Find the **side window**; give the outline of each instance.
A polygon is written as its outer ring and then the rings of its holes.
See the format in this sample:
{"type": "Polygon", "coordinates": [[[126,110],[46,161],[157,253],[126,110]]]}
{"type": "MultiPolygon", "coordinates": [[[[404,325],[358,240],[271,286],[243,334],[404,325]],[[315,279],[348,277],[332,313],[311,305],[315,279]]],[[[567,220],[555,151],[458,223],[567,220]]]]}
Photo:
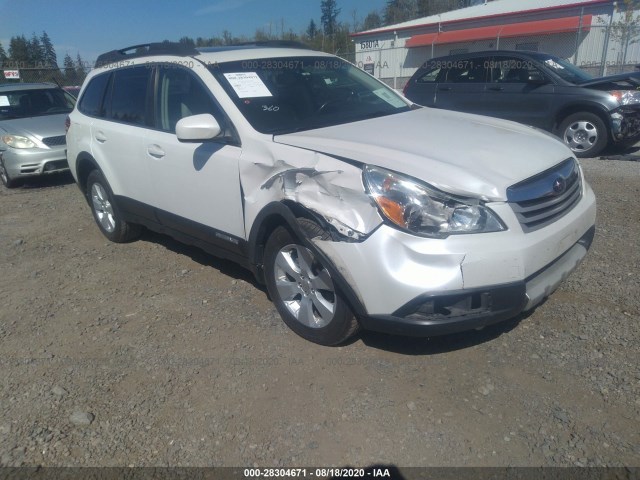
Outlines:
{"type": "Polygon", "coordinates": [[[142,126],[147,124],[146,114],[147,96],[149,81],[152,69],[145,67],[135,67],[115,71],[113,74],[111,104],[110,105],[109,117],[114,120],[142,126]]]}
{"type": "Polygon", "coordinates": [[[533,62],[524,58],[508,57],[496,57],[492,62],[492,81],[503,83],[527,83],[531,77],[540,78],[544,78],[543,73],[533,65],[533,62]]]}
{"type": "Polygon", "coordinates": [[[461,60],[449,62],[446,83],[483,83],[488,81],[489,63],[490,58],[481,57],[465,60],[461,60]]]}
{"type": "Polygon", "coordinates": [[[417,79],[417,83],[433,83],[437,82],[439,77],[441,76],[441,72],[443,72],[443,68],[437,67],[428,70],[417,79]]]}
{"type": "Polygon", "coordinates": [[[95,76],[87,86],[78,106],[79,111],[89,116],[102,117],[105,115],[104,107],[104,103],[105,92],[109,81],[110,73],[95,76]]]}
{"type": "Polygon", "coordinates": [[[220,115],[216,115],[218,110],[212,99],[205,88],[192,73],[185,69],[171,65],[167,66],[159,65],[158,93],[155,102],[155,127],[161,130],[174,133],[176,124],[181,118],[206,113],[210,113],[220,121],[220,115]]]}

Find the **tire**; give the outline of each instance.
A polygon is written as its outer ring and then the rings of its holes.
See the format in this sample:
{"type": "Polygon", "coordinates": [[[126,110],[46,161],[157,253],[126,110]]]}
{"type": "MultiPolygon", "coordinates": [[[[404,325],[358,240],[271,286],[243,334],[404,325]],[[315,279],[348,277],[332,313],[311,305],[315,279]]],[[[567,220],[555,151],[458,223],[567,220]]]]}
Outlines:
{"type": "Polygon", "coordinates": [[[7,188],[14,188],[19,186],[22,184],[22,180],[18,179],[12,179],[9,175],[4,165],[4,161],[0,161],[0,179],[3,185],[7,188]]]}
{"type": "Polygon", "coordinates": [[[582,158],[587,157],[595,157],[608,145],[608,130],[603,120],[595,114],[587,112],[579,112],[566,117],[561,123],[559,127],[559,134],[561,138],[574,153],[578,157],[582,158]]]}
{"type": "Polygon", "coordinates": [[[111,188],[101,172],[98,170],[94,170],[88,175],[86,195],[95,220],[102,233],[111,241],[117,243],[122,243],[131,241],[139,237],[141,232],[141,226],[129,223],[123,220],[115,202],[111,188]]]}
{"type": "MultiPolygon", "coordinates": [[[[359,328],[359,324],[335,285],[328,270],[309,249],[286,228],[278,226],[269,238],[265,247],[264,264],[268,292],[277,309],[286,325],[302,338],[321,345],[332,346],[342,343],[355,334],[359,328]]],[[[297,219],[301,228],[309,238],[320,237],[324,239],[328,238],[327,234],[315,223],[307,219],[297,219]]]]}

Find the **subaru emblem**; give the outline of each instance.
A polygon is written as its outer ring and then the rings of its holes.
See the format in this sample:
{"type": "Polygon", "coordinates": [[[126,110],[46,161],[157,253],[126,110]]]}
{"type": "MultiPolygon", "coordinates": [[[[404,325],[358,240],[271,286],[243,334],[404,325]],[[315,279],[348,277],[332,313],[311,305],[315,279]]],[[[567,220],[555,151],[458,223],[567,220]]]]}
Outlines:
{"type": "Polygon", "coordinates": [[[564,178],[560,177],[558,177],[553,183],[552,187],[555,194],[559,195],[563,193],[565,191],[566,187],[566,182],[564,178]]]}

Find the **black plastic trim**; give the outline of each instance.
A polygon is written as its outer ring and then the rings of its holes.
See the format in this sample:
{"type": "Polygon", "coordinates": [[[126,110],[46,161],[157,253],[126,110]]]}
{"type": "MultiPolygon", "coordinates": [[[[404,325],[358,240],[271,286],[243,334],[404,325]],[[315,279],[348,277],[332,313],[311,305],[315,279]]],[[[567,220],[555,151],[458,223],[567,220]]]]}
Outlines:
{"type": "Polygon", "coordinates": [[[391,315],[375,315],[362,318],[360,323],[364,329],[393,334],[422,337],[448,334],[478,328],[503,321],[516,316],[521,313],[527,301],[525,282],[521,281],[499,286],[425,294],[417,297],[399,309],[391,315]],[[414,313],[420,306],[430,301],[446,300],[455,297],[470,297],[475,295],[486,296],[490,299],[490,305],[485,309],[480,308],[475,311],[471,310],[465,314],[446,316],[422,316],[414,313]]]}
{"type": "Polygon", "coordinates": [[[133,223],[140,224],[155,232],[166,234],[185,244],[195,246],[217,257],[233,261],[253,272],[248,259],[247,248],[247,242],[243,239],[228,233],[193,221],[124,196],[116,196],[115,201],[125,220],[133,223]]]}

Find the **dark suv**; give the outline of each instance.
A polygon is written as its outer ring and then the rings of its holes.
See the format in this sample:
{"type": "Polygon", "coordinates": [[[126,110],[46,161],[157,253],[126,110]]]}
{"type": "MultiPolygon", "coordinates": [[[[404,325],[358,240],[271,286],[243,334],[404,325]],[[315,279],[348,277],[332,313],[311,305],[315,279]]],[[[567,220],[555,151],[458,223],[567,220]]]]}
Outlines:
{"type": "Polygon", "coordinates": [[[410,100],[421,105],[498,117],[534,126],[551,132],[562,138],[578,157],[594,157],[610,143],[632,145],[640,139],[640,71],[595,79],[584,71],[564,60],[545,53],[514,51],[485,51],[437,58],[427,61],[412,77],[405,87],[404,94],[410,100]]]}

